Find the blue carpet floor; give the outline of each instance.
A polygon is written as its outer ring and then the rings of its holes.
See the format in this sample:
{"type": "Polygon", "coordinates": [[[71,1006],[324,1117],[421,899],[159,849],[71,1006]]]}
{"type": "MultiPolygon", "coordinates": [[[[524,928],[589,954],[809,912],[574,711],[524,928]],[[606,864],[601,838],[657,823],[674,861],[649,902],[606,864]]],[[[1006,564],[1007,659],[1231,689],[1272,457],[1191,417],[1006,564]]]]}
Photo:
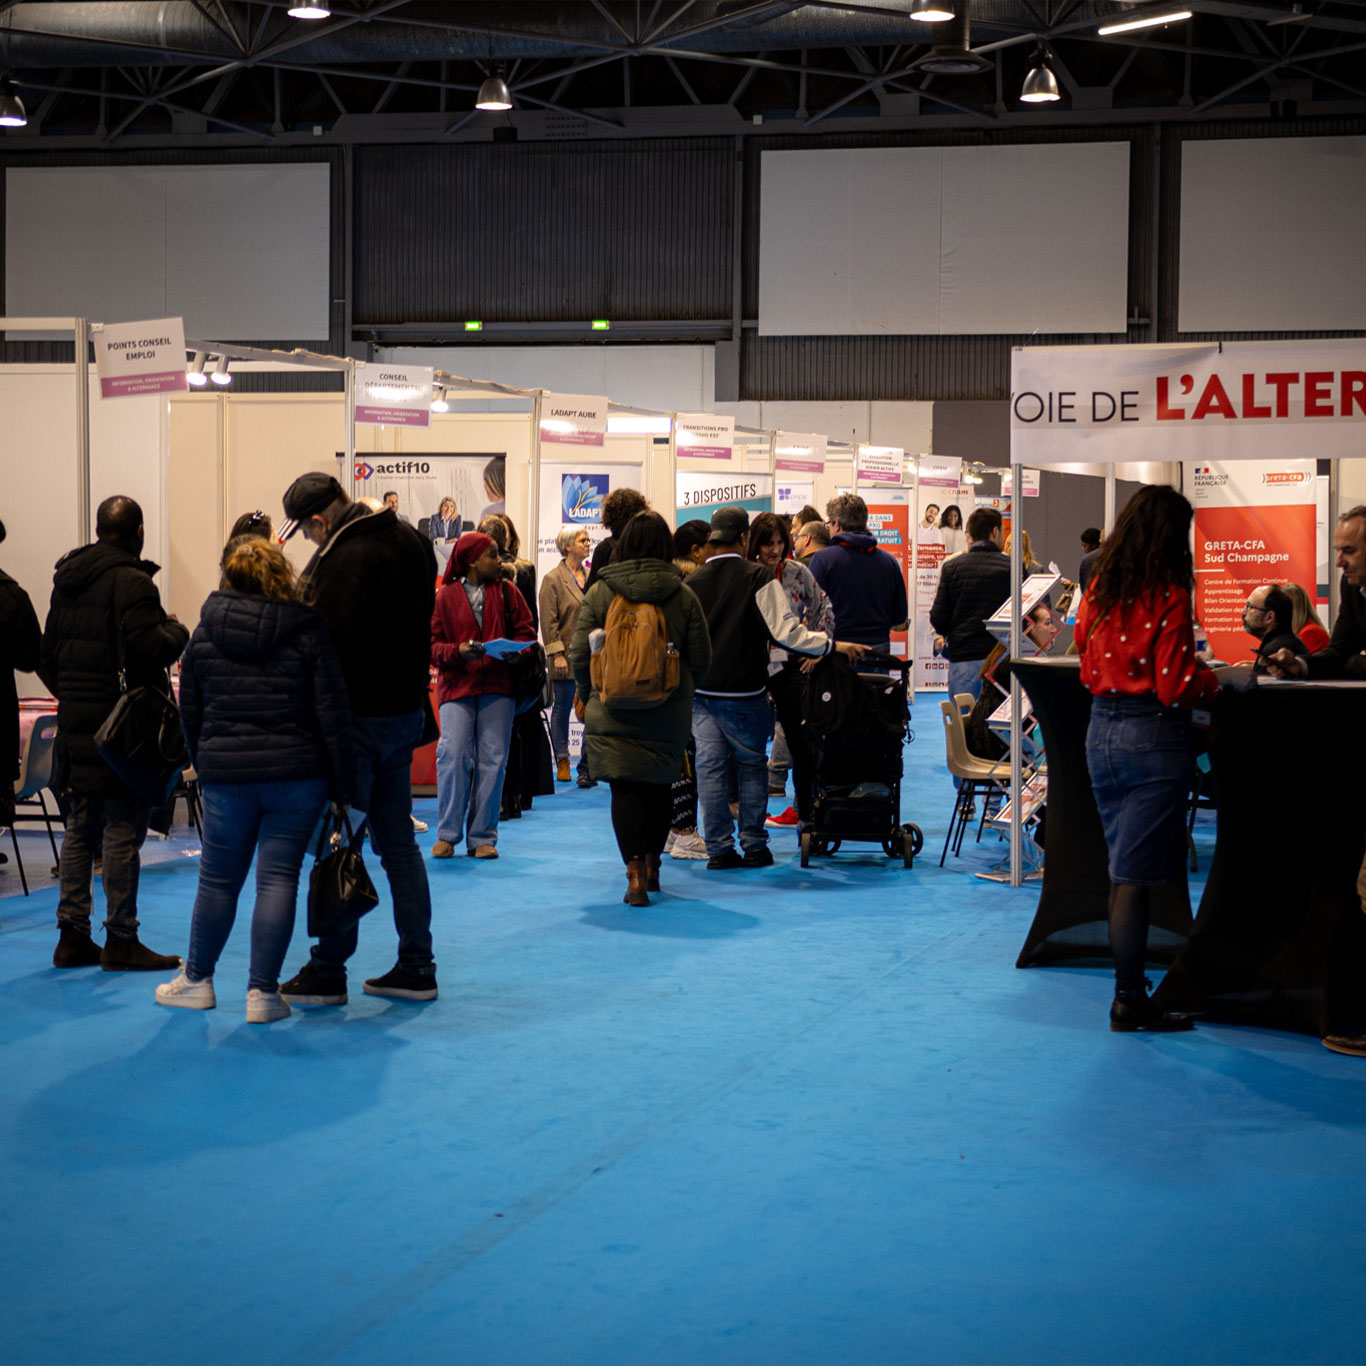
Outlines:
{"type": "MultiPolygon", "coordinates": [[[[607,820],[607,790],[564,789],[503,830],[499,862],[431,862],[441,1000],[425,1007],[362,996],[359,979],[388,969],[395,950],[387,898],[364,925],[348,1005],[263,1027],[244,1024],[246,913],[218,970],[219,1009],[201,1014],[156,1007],[153,977],[52,970],[54,890],[0,900],[0,1360],[7,1362],[460,1362],[464,1363],[1343,1362],[1366,1358],[1366,1296],[1352,1289],[1365,1258],[1366,1063],[1331,1055],[1312,1038],[1214,1026],[1167,1038],[1108,1033],[1109,979],[1103,970],[1013,968],[1038,895],[972,877],[1001,857],[994,841],[936,867],[950,798],[932,699],[909,755],[903,814],[926,829],[926,853],[909,872],[866,845],[801,871],[792,832],[776,833],[774,869],[720,874],[666,858],[663,894],[646,910],[629,910],[607,820]]],[[[197,871],[183,851],[143,874],[144,937],[154,948],[183,952],[197,871]]],[[[302,963],[307,941],[296,935],[286,971],[302,963]]]]}

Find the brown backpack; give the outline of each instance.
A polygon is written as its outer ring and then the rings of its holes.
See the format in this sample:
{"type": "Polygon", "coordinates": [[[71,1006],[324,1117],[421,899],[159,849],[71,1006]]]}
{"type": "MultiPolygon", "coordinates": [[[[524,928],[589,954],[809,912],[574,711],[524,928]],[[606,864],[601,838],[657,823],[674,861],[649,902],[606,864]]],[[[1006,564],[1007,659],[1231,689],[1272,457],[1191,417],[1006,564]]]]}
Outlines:
{"type": "Polygon", "coordinates": [[[643,709],[658,706],[674,692],[680,682],[680,663],[678,651],[668,637],[664,614],[657,604],[633,601],[618,594],[613,599],[604,624],[605,638],[603,648],[590,657],[590,677],[601,702],[612,709],[643,709]]]}

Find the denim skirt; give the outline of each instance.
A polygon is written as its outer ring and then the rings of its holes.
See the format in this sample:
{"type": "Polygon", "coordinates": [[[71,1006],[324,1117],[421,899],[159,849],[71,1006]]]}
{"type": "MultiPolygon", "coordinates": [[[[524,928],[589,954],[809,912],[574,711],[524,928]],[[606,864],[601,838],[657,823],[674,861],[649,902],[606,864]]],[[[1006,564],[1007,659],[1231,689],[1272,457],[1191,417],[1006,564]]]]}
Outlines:
{"type": "Polygon", "coordinates": [[[1086,742],[1087,765],[1107,845],[1110,881],[1117,884],[1152,886],[1183,882],[1185,875],[1187,806],[1193,767],[1189,711],[1163,707],[1152,693],[1140,696],[1094,697],[1086,742]]]}

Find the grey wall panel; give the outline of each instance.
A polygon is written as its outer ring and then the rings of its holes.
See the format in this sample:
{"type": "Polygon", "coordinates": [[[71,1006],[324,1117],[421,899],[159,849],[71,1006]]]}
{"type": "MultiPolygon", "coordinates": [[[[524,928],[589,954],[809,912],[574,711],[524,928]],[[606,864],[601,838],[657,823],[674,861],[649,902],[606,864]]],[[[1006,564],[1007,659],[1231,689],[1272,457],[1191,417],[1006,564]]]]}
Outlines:
{"type": "Polygon", "coordinates": [[[714,318],[731,314],[731,228],[733,205],[733,150],[724,139],[628,144],[510,144],[365,148],[356,150],[354,315],[359,323],[608,319],[618,320],[714,318]]]}

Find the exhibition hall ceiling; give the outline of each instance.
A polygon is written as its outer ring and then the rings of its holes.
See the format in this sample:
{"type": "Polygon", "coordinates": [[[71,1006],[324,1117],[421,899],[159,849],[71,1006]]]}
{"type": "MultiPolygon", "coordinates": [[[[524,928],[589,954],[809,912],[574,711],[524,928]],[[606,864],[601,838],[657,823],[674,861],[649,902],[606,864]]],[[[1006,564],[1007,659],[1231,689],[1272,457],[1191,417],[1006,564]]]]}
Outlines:
{"type": "Polygon", "coordinates": [[[912,0],[598,0],[437,3],[432,0],[318,0],[326,18],[292,18],[289,0],[127,0],[123,3],[0,2],[0,74],[12,77],[29,116],[26,128],[6,130],[5,150],[234,144],[290,146],[302,141],[387,142],[917,131],[1350,115],[1366,113],[1366,0],[1185,0],[1128,4],[1099,0],[945,0],[955,19],[934,25],[909,18],[912,0]],[[473,111],[480,84],[498,74],[507,81],[514,107],[505,114],[473,111]],[[1040,105],[1020,101],[1026,77],[1043,63],[1054,73],[1060,99],[1040,105]],[[1107,22],[1191,10],[1191,18],[1119,34],[1098,34],[1107,22]]]}

